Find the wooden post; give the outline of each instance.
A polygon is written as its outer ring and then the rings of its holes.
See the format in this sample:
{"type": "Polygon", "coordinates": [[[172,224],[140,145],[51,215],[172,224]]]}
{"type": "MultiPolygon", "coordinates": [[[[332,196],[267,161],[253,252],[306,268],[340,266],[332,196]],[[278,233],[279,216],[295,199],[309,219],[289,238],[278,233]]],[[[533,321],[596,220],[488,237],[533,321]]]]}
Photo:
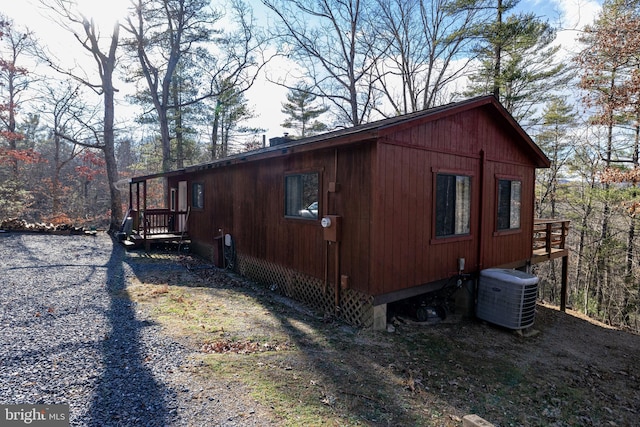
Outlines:
{"type": "Polygon", "coordinates": [[[147,236],[148,232],[147,225],[147,182],[146,179],[143,183],[143,212],[142,217],[143,225],[142,223],[143,233],[143,240],[145,247],[145,252],[150,252],[150,242],[147,241],[147,236]]]}
{"type": "Polygon", "coordinates": [[[546,225],[545,247],[545,253],[550,257],[552,250],[552,244],[551,246],[552,238],[552,229],[553,223],[549,221],[546,225]]]}
{"type": "Polygon", "coordinates": [[[563,313],[566,311],[567,295],[568,273],[568,255],[562,256],[562,262],[561,293],[560,309],[563,313]]]}

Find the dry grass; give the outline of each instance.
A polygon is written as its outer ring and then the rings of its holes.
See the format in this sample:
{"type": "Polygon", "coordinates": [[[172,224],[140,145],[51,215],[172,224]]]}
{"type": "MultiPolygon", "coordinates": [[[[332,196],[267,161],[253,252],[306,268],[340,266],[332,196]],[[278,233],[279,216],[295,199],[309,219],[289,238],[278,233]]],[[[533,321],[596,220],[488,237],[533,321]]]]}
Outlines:
{"type": "Polygon", "coordinates": [[[148,309],[169,334],[191,347],[204,367],[197,373],[203,381],[241,384],[267,410],[263,415],[279,425],[459,426],[464,414],[475,413],[497,425],[507,426],[632,425],[640,415],[640,368],[637,356],[640,337],[604,328],[547,307],[538,307],[536,326],[540,333],[530,338],[469,320],[431,325],[399,322],[395,333],[360,330],[338,323],[325,323],[322,316],[296,306],[258,286],[216,270],[185,271],[168,281],[166,275],[137,277],[128,289],[130,297],[148,309]]]}

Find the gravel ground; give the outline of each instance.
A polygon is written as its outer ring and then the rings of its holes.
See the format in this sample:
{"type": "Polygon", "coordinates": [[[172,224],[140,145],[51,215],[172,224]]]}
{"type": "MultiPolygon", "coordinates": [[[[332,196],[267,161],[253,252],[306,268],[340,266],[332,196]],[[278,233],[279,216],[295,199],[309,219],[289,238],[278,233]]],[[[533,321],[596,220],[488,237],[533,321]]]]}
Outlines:
{"type": "Polygon", "coordinates": [[[166,336],[144,311],[126,297],[127,279],[150,269],[160,271],[183,268],[174,262],[140,262],[127,255],[123,248],[103,233],[94,237],[1,233],[0,242],[0,404],[69,404],[71,426],[251,426],[274,425],[258,415],[266,411],[244,393],[240,385],[210,381],[205,383],[192,373],[198,370],[199,363],[190,350],[166,336]]]}

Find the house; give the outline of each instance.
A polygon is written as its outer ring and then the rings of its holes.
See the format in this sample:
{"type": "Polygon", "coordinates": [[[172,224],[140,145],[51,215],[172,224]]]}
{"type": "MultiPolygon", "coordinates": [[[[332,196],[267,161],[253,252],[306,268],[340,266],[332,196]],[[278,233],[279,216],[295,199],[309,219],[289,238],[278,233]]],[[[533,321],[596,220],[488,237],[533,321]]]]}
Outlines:
{"type": "MultiPolygon", "coordinates": [[[[232,266],[238,273],[266,284],[295,299],[338,313],[344,320],[357,325],[384,327],[387,304],[439,289],[447,280],[461,273],[473,275],[483,269],[500,266],[517,267],[529,265],[534,257],[534,189],[536,168],[550,167],[548,158],[493,96],[485,96],[299,140],[276,138],[270,147],[170,172],[133,178],[130,183],[133,227],[143,235],[154,229],[188,236],[192,250],[221,266],[232,266]],[[148,203],[151,186],[165,190],[169,206],[155,211],[148,203]]],[[[537,254],[539,260],[566,255],[562,230],[562,247],[552,256],[553,248],[537,254]]]]}

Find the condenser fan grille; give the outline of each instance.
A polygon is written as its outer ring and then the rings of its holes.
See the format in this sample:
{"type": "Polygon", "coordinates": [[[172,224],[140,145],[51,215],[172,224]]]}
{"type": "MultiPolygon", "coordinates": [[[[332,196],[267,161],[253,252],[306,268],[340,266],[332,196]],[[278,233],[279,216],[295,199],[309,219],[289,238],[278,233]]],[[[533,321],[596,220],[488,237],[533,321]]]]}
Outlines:
{"type": "Polygon", "coordinates": [[[517,270],[497,269],[482,270],[479,277],[476,311],[477,317],[488,322],[511,329],[523,329],[533,325],[535,317],[535,308],[537,296],[538,282],[538,277],[517,270]]]}

